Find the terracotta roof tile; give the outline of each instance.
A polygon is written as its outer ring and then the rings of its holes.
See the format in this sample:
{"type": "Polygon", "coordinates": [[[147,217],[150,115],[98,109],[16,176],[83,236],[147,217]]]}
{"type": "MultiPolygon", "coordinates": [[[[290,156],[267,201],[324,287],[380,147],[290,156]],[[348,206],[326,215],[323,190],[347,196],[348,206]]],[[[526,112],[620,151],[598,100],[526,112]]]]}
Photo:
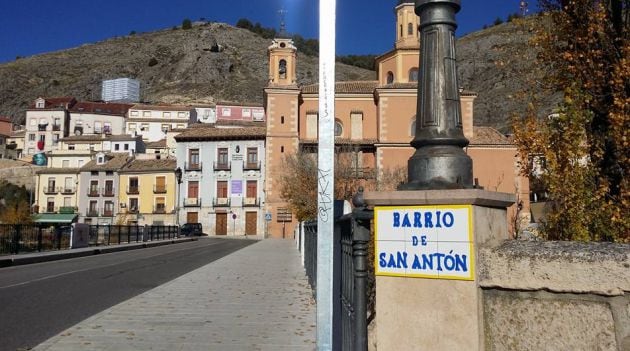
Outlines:
{"type": "Polygon", "coordinates": [[[470,146],[479,146],[483,145],[490,146],[509,146],[513,145],[509,138],[501,133],[497,130],[491,127],[485,127],[475,126],[473,130],[473,138],[470,139],[470,146]]]}
{"type": "Polygon", "coordinates": [[[78,168],[64,168],[58,167],[60,168],[44,168],[40,169],[35,173],[40,174],[75,174],[79,173],[80,169],[78,168]]]}
{"type": "MultiPolygon", "coordinates": [[[[76,99],[71,96],[66,96],[64,97],[49,97],[51,98],[42,97],[45,101],[44,109],[68,108],[70,108],[76,103],[76,99]]],[[[35,109],[35,101],[28,107],[31,109],[35,109]]]]}
{"type": "Polygon", "coordinates": [[[61,139],[61,141],[66,142],[89,142],[110,141],[134,141],[142,137],[141,136],[123,135],[107,135],[105,138],[101,135],[81,135],[77,136],[69,136],[61,139]]]}
{"type": "Polygon", "coordinates": [[[160,171],[164,171],[166,172],[175,170],[177,166],[177,160],[173,158],[167,158],[165,159],[136,159],[128,163],[120,172],[123,173],[144,172],[151,171],[155,172],[160,171]]]}
{"type": "Polygon", "coordinates": [[[194,108],[190,106],[180,105],[153,105],[139,104],[135,104],[137,105],[133,105],[130,109],[137,110],[145,110],[166,111],[190,111],[194,108]]]}
{"type": "Polygon", "coordinates": [[[85,113],[102,114],[119,115],[124,116],[127,112],[133,105],[131,104],[110,103],[92,102],[77,102],[70,110],[71,112],[76,113],[85,113]]]}
{"type": "Polygon", "coordinates": [[[223,102],[217,102],[216,106],[223,106],[230,107],[228,106],[241,107],[251,107],[258,108],[263,107],[263,104],[259,102],[233,102],[225,101],[223,102]]]}
{"type": "Polygon", "coordinates": [[[93,160],[89,162],[80,169],[81,172],[90,171],[117,171],[121,169],[124,165],[133,159],[126,154],[105,154],[108,159],[103,165],[98,165],[97,160],[93,160]]]}
{"type": "Polygon", "coordinates": [[[146,141],[145,146],[147,149],[166,148],[167,146],[167,144],[166,139],[162,139],[157,141],[151,142],[147,142],[146,141]]]}
{"type": "Polygon", "coordinates": [[[201,141],[224,140],[237,140],[260,139],[265,139],[266,135],[266,127],[242,127],[226,128],[216,127],[212,125],[208,125],[204,127],[189,128],[175,137],[175,140],[179,142],[184,141],[201,141]]]}
{"type": "MultiPolygon", "coordinates": [[[[378,81],[347,81],[345,82],[337,82],[335,90],[337,94],[350,93],[366,94],[370,94],[374,92],[374,89],[378,87],[378,81]]],[[[313,84],[302,87],[302,93],[307,94],[314,94],[318,93],[319,84],[313,84]]]]}

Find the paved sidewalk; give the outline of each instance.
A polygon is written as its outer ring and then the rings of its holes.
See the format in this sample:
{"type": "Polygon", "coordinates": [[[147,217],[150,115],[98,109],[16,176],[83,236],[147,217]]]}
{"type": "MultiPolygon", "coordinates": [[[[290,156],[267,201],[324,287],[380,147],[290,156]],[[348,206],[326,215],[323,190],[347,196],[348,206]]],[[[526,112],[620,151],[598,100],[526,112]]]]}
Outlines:
{"type": "Polygon", "coordinates": [[[268,239],[245,248],[89,318],[34,348],[41,351],[104,350],[166,350],[170,351],[229,350],[315,350],[315,305],[300,261],[300,257],[292,241],[268,239]]]}

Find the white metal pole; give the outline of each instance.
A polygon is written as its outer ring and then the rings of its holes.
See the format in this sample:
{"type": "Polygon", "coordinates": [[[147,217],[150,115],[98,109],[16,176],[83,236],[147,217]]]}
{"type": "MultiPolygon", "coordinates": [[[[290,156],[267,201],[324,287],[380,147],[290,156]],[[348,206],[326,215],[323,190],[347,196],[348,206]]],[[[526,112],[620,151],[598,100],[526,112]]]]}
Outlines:
{"type": "Polygon", "coordinates": [[[332,350],[333,302],[333,247],[334,213],[333,209],[334,199],[334,145],[335,97],[335,46],[336,0],[320,0],[319,23],[319,124],[318,157],[318,219],[317,262],[317,349],[321,351],[332,350]]]}

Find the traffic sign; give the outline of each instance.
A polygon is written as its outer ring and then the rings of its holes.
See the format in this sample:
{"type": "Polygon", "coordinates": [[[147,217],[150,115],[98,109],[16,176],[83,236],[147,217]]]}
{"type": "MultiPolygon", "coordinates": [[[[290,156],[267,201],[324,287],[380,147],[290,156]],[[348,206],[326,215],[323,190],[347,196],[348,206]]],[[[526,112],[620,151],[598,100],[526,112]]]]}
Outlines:
{"type": "Polygon", "coordinates": [[[265,220],[267,221],[271,221],[272,219],[272,214],[268,212],[265,215],[265,220]]]}

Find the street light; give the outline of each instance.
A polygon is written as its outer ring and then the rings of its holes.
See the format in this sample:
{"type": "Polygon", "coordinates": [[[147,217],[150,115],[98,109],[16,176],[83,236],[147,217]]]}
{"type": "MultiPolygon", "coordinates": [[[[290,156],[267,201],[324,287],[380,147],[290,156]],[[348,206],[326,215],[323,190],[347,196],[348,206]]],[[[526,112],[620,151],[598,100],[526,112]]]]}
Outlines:
{"type": "Polygon", "coordinates": [[[176,208],[176,224],[178,227],[178,232],[179,230],[179,219],[180,199],[180,189],[182,181],[182,171],[180,167],[176,167],[178,168],[175,171],[175,175],[177,182],[177,187],[176,208]]]}

